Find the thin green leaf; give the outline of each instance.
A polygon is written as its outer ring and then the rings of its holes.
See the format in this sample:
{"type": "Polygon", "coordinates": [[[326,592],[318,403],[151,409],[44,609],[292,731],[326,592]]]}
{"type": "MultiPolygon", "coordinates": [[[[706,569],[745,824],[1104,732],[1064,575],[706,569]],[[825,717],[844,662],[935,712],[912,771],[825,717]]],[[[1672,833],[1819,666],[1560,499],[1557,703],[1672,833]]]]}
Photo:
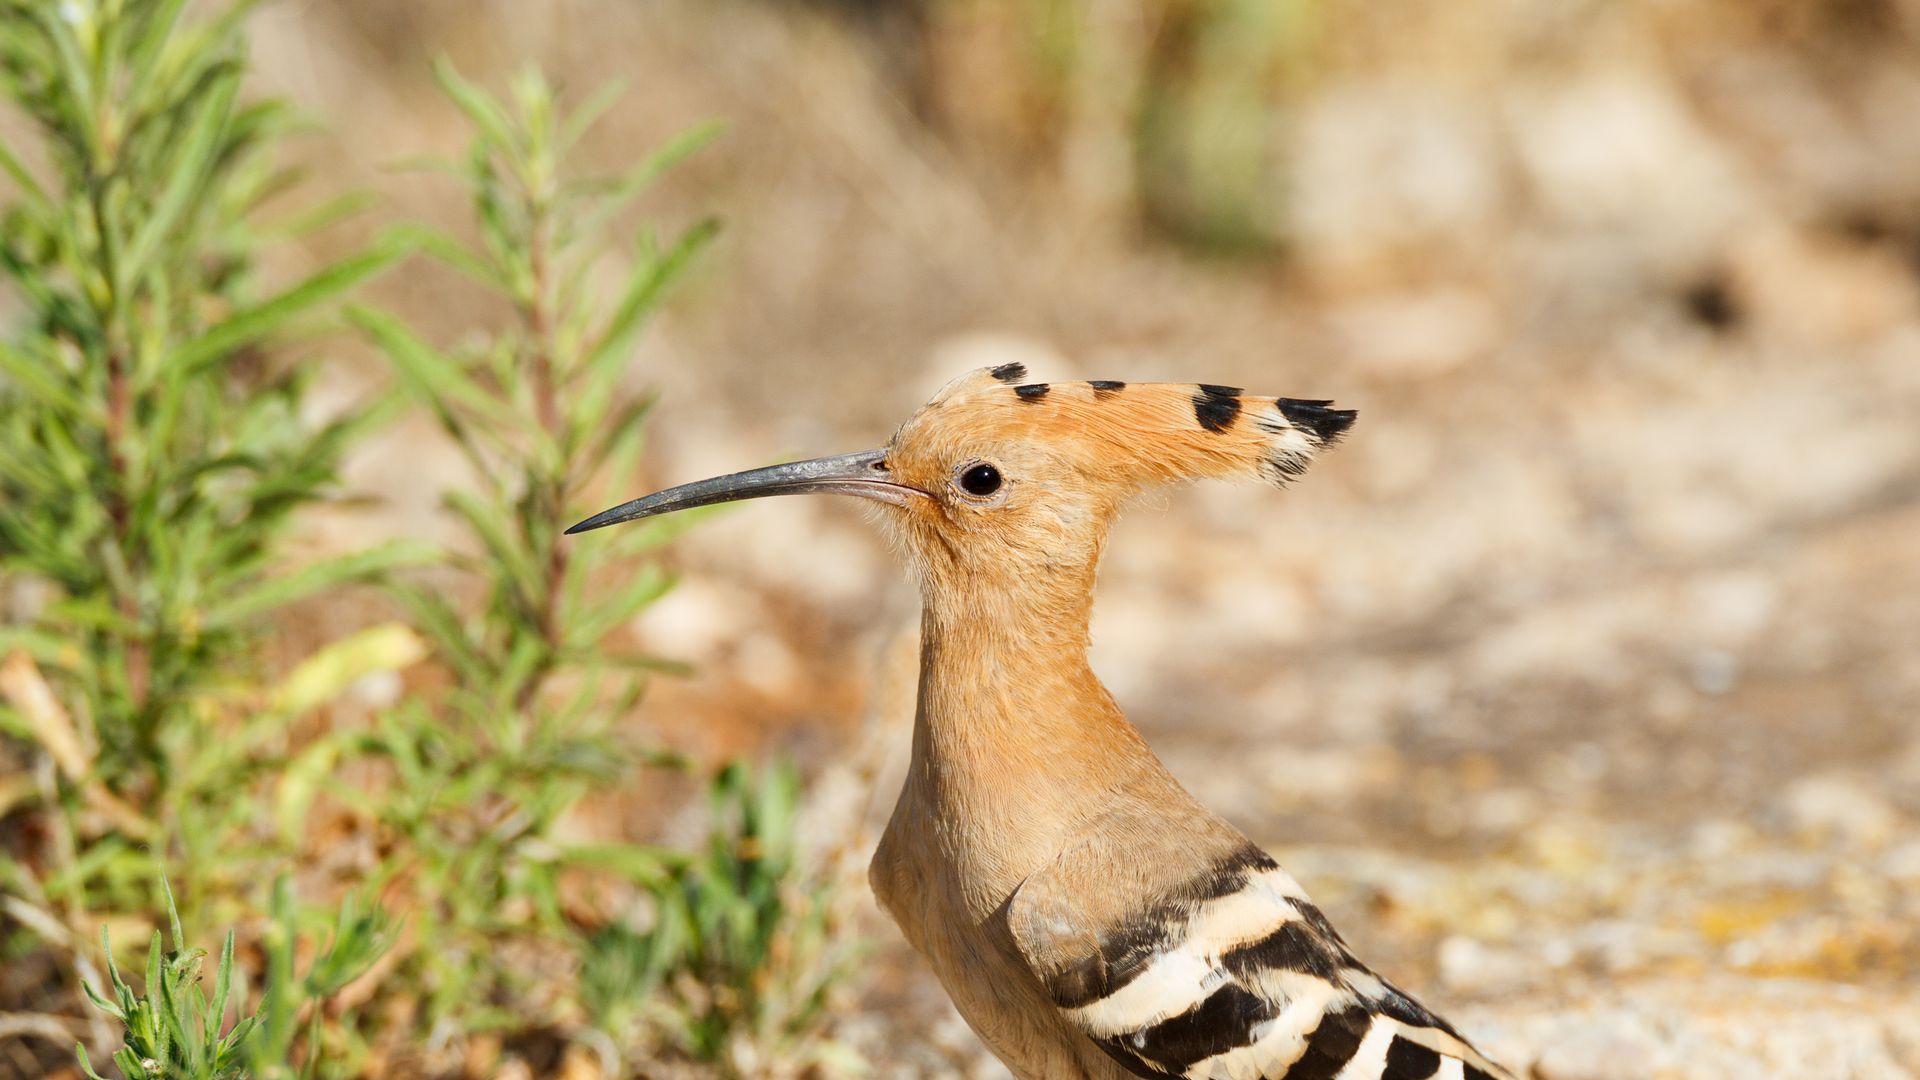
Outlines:
{"type": "Polygon", "coordinates": [[[59,364],[52,357],[36,356],[9,342],[0,341],[0,372],[16,387],[32,395],[48,405],[77,416],[91,418],[98,412],[77,393],[67,372],[61,370],[59,364]]]}
{"type": "Polygon", "coordinates": [[[580,405],[580,435],[589,442],[578,470],[580,476],[599,476],[604,468],[607,472],[604,482],[616,487],[626,484],[631,478],[643,444],[644,422],[658,401],[657,393],[649,392],[619,404],[618,411],[608,420],[605,405],[589,407],[585,401],[580,405]]]}
{"type": "Polygon", "coordinates": [[[165,901],[170,930],[172,934],[175,950],[178,951],[186,948],[184,935],[182,931],[175,898],[169,881],[164,875],[159,879],[165,901]]]}
{"type": "Polygon", "coordinates": [[[615,79],[603,85],[572,111],[562,128],[559,136],[555,143],[554,153],[556,157],[563,157],[586,131],[612,106],[625,91],[625,80],[615,79]]]}
{"type": "Polygon", "coordinates": [[[696,125],[670,140],[635,167],[617,179],[601,197],[598,206],[581,220],[580,229],[585,234],[597,233],[630,201],[659,177],[719,136],[726,129],[723,121],[713,120],[696,125]]]}
{"type": "Polygon", "coordinates": [[[667,880],[672,873],[688,865],[690,858],[685,852],[667,848],[613,842],[568,844],[558,848],[553,855],[556,861],[566,865],[589,867],[608,871],[642,884],[655,884],[667,880]]]}
{"type": "Polygon", "coordinates": [[[167,183],[128,246],[117,268],[120,278],[115,290],[125,293],[129,283],[139,278],[163,238],[172,230],[187,207],[199,197],[207,177],[214,166],[214,145],[225,130],[238,84],[237,76],[223,82],[199,104],[199,110],[178,153],[167,165],[167,183]]]}
{"type": "Polygon", "coordinates": [[[89,981],[82,979],[81,983],[84,994],[95,1007],[116,1019],[124,1022],[127,1018],[126,1014],[119,1005],[103,997],[92,985],[89,981]]]}
{"type": "Polygon", "coordinates": [[[129,101],[141,101],[146,98],[147,88],[161,66],[160,62],[167,52],[165,46],[173,37],[178,18],[187,0],[159,0],[158,4],[147,12],[139,33],[131,44],[127,54],[128,64],[132,74],[128,81],[126,96],[129,101]]]}
{"type": "Polygon", "coordinates": [[[372,249],[332,264],[292,288],[260,304],[235,313],[179,348],[171,359],[187,376],[198,374],[230,358],[235,351],[277,331],[296,316],[343,293],[393,265],[407,250],[399,245],[377,245],[372,249]]]}
{"type": "Polygon", "coordinates": [[[507,575],[523,598],[530,606],[541,594],[542,580],[531,554],[517,537],[510,535],[498,509],[484,504],[467,492],[453,491],[445,495],[448,506],[461,516],[507,575]]]}
{"type": "Polygon", "coordinates": [[[349,192],[326,200],[315,206],[294,213],[270,223],[259,226],[260,235],[284,238],[302,238],[362,212],[377,202],[376,197],[367,192],[349,192]]]}
{"type": "MultiPolygon", "coordinates": [[[[164,969],[162,934],[156,929],[151,936],[145,973],[145,989],[150,999],[163,994],[167,988],[164,969]]],[[[147,1034],[158,1042],[163,1037],[161,1031],[157,1027],[147,1034]]]]}
{"type": "Polygon", "coordinates": [[[0,171],[4,171],[13,181],[21,196],[28,201],[36,212],[53,213],[54,208],[46,192],[32,175],[5,140],[0,140],[0,171]]]}
{"type": "Polygon", "coordinates": [[[70,101],[65,110],[68,122],[83,135],[82,147],[90,163],[99,163],[103,156],[97,125],[89,122],[98,115],[95,81],[89,66],[85,63],[80,45],[67,20],[68,10],[56,4],[31,5],[27,8],[37,17],[43,31],[53,45],[59,68],[61,97],[70,101]]]}
{"type": "Polygon", "coordinates": [[[588,379],[585,391],[589,396],[607,393],[617,376],[619,367],[625,362],[632,339],[667,289],[679,276],[694,256],[716,237],[720,227],[717,219],[706,219],[685,232],[669,251],[634,274],[606,326],[587,353],[582,367],[588,379]]]}
{"type": "Polygon", "coordinates": [[[394,594],[412,618],[434,641],[443,657],[452,665],[463,680],[478,680],[491,674],[490,664],[480,653],[462,618],[447,599],[438,592],[416,587],[399,589],[394,594]]]}
{"type": "Polygon", "coordinates": [[[216,975],[215,993],[206,1017],[204,1037],[208,1042],[216,1042],[230,994],[235,942],[235,934],[230,928],[225,937],[216,975]]]}
{"type": "Polygon", "coordinates": [[[76,1057],[85,1075],[91,1080],[107,1080],[91,1068],[91,1063],[84,1045],[76,1043],[75,1048],[76,1057]]]}
{"type": "Polygon", "coordinates": [[[507,291],[507,281],[499,273],[496,267],[443,231],[419,224],[410,223],[394,227],[392,231],[395,236],[482,285],[501,292],[507,291]]]}
{"type": "Polygon", "coordinates": [[[355,305],[346,311],[349,321],[370,335],[398,368],[403,379],[424,404],[432,408],[443,427],[459,438],[466,428],[455,407],[471,411],[484,421],[498,426],[516,422],[497,399],[479,386],[457,363],[417,337],[403,322],[385,311],[355,305]]]}
{"type": "Polygon", "coordinates": [[[397,569],[431,564],[440,558],[439,549],[425,543],[407,540],[394,540],[368,550],[316,562],[286,574],[269,578],[209,608],[204,623],[210,629],[231,626],[326,589],[349,583],[369,581],[397,569]]]}
{"type": "Polygon", "coordinates": [[[78,651],[71,641],[47,628],[34,626],[0,626],[0,658],[17,649],[24,651],[43,667],[54,666],[65,667],[78,657],[78,651]]]}
{"type": "Polygon", "coordinates": [[[101,946],[110,981],[117,997],[124,999],[130,997],[131,993],[118,968],[112,947],[109,928],[103,923],[101,927],[101,946]]]}
{"type": "Polygon", "coordinates": [[[464,79],[448,59],[442,56],[434,62],[434,74],[444,91],[476,127],[483,132],[495,148],[503,152],[511,151],[516,144],[508,119],[496,101],[476,86],[464,79]]]}
{"type": "Polygon", "coordinates": [[[585,611],[576,612],[568,622],[567,630],[570,647],[584,651],[596,648],[605,636],[670,590],[676,579],[655,564],[647,564],[611,594],[588,604],[585,611]]]}

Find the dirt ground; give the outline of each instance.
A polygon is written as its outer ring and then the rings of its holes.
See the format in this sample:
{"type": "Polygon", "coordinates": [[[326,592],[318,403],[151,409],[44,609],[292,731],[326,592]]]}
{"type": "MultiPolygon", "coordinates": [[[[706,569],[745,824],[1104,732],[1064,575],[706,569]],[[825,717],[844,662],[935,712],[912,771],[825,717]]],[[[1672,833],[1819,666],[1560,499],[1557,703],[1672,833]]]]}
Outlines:
{"type": "MultiPolygon", "coordinates": [[[[724,117],[728,134],[668,181],[647,208],[669,224],[718,213],[727,233],[646,344],[632,377],[662,390],[651,470],[662,485],[775,460],[876,446],[932,389],[966,368],[1020,358],[1041,378],[1208,380],[1359,408],[1351,437],[1288,492],[1211,485],[1148,499],[1116,531],[1099,587],[1094,664],[1176,773],[1289,864],[1365,957],[1538,1077],[1920,1077],[1920,181],[1920,8],[1911,3],[1495,2],[1431,7],[1318,4],[1321,50],[1262,123],[1280,240],[1275,255],[1199,254],[1144,226],[1098,181],[1115,132],[1096,85],[1057,143],[1012,151],[994,9],[959,3],[914,23],[822,5],[682,0],[542,3],[316,1],[266,7],[256,43],[262,81],[334,122],[314,152],[323,174],[386,193],[392,213],[459,222],[442,186],[382,166],[459,140],[425,64],[442,51],[483,81],[537,60],[577,95],[616,75],[630,90],[589,147],[611,166],[698,119],[724,117]]],[[[632,723],[692,753],[790,752],[814,774],[820,843],[878,833],[902,764],[916,598],[856,506],[778,499],[736,509],[672,552],[684,584],[634,628],[647,645],[698,664],[696,677],[659,685],[632,723]]],[[[883,917],[869,911],[873,977],[843,1028],[886,1076],[1000,1076],[883,917]]],[[[329,538],[439,529],[431,493],[460,475],[423,428],[401,431],[355,464],[353,478],[382,508],[326,522],[329,538]]],[[[481,317],[447,278],[423,273],[385,282],[382,298],[452,335],[481,317]]],[[[1119,4],[1079,6],[1127,86],[1126,43],[1145,33],[1119,4]]],[[[605,810],[625,828],[671,827],[672,790],[605,810]]],[[[334,377],[343,396],[378,369],[364,358],[334,377]]]]}

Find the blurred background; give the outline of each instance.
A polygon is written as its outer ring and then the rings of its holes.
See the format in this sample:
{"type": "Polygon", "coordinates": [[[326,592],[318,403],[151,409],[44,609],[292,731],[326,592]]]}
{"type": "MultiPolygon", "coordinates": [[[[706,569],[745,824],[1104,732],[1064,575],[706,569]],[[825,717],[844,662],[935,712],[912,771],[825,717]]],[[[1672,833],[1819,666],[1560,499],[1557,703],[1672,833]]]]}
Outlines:
{"type": "MultiPolygon", "coordinates": [[[[509,712],[566,697],[564,731],[624,747],[620,765],[547,790],[541,760],[462,799],[475,831],[435,835],[461,850],[529,819],[485,873],[406,855],[441,808],[391,809],[392,790],[448,790],[516,734],[488,729],[459,755],[436,742],[477,715],[422,590],[498,645],[500,547],[450,500],[504,461],[525,463],[498,516],[568,521],[649,489],[782,459],[878,446],[933,389],[968,368],[1020,360],[1039,378],[1209,381],[1358,408],[1352,435],[1288,492],[1210,485],[1147,498],[1115,530],[1094,616],[1094,666],[1178,776],[1290,866],[1362,953],[1517,1069],[1548,1077],[1920,1077],[1920,39],[1920,5],[1906,0],[1464,0],[1444,5],[1323,0],[554,0],[281,0],[245,17],[245,100],[283,99],[319,126],[272,148],[302,174],[262,206],[285,213],[363,191],[357,213],[256,254],[264,294],[406,235],[411,253],[355,282],[326,333],[263,336],[223,390],[299,376],[291,425],[321,425],[400,385],[417,391],[339,449],[335,470],[268,547],[278,568],[414,542],[427,549],[292,597],[226,663],[285,703],[285,677],[342,640],[370,649],[300,702],[210,799],[233,831],[218,855],[163,840],[186,816],[145,807],[162,784],[130,773],[100,790],[155,824],[142,836],[90,793],[89,707],[67,700],[69,737],[33,701],[86,696],[58,676],[61,576],[0,548],[17,648],[0,745],[6,859],[0,1074],[77,1076],[67,1049],[87,1039],[97,1068],[120,1042],[75,990],[112,919],[132,986],[164,909],[145,880],[164,869],[201,948],[234,926],[256,990],[289,935],[303,971],[342,923],[322,912],[358,888],[396,919],[350,981],[314,980],[286,1044],[330,1075],[1002,1077],[865,891],[863,864],[900,782],[911,716],[917,597],[859,508],[830,499],[759,502],[635,540],[586,589],[651,583],[579,643],[537,618],[499,617],[551,646],[544,689],[502,691],[509,712]],[[500,96],[527,69],[543,71],[563,112],[624,85],[564,158],[576,176],[615,175],[717,120],[711,139],[578,235],[502,234],[596,251],[563,286],[587,326],[618,315],[631,280],[673,279],[599,381],[564,382],[558,403],[509,372],[582,346],[513,277],[429,257],[451,242],[496,255],[472,143],[493,137],[462,92],[500,96]],[[591,396],[654,395],[637,462],[616,481],[585,457],[540,501],[548,444],[510,438],[472,454],[449,411],[602,421],[591,396]],[[602,687],[586,644],[645,658],[644,694],[602,687]],[[431,373],[423,345],[468,359],[491,413],[431,373]],[[449,949],[511,958],[512,971],[452,976],[422,958],[449,949]],[[708,903],[736,905],[750,930],[701,929],[708,903]],[[481,909],[425,914],[485,876],[481,909]],[[286,920],[270,918],[269,878],[291,868],[286,920]],[[637,221],[659,232],[663,255],[628,244],[637,221]],[[694,930],[661,931],[674,903],[694,930]]],[[[190,744],[260,711],[223,676],[182,707],[190,744]]],[[[19,107],[0,129],[35,176],[60,169],[19,107]]],[[[51,325],[24,285],[0,305],[12,341],[51,325]]],[[[495,154],[538,192],[540,152],[495,154]]],[[[562,549],[531,523],[517,552],[562,549]]]]}

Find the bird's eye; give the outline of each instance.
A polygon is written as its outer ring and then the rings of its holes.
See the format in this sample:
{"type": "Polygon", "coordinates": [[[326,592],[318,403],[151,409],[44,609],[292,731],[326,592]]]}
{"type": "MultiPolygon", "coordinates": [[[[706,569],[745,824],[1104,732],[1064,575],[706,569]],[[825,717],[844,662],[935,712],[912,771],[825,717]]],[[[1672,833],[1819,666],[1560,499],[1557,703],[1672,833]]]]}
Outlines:
{"type": "Polygon", "coordinates": [[[985,463],[978,463],[967,468],[961,475],[958,482],[961,488],[969,494],[980,497],[990,496],[1001,487],[1003,480],[1000,472],[995,466],[985,463]]]}

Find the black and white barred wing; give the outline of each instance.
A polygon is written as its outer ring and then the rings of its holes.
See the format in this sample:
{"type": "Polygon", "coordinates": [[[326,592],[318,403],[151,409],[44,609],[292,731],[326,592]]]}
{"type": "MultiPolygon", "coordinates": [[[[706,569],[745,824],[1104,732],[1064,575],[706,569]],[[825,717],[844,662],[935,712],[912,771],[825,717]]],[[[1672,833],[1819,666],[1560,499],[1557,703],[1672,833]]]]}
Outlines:
{"type": "Polygon", "coordinates": [[[1256,849],[1241,853],[1149,907],[1100,929],[1081,925],[1066,882],[1031,878],[1014,897],[1008,916],[1018,948],[1070,1023],[1131,1072],[1144,1077],[1193,1080],[1500,1080],[1509,1075],[1463,1040],[1448,1024],[1358,963],[1322,914],[1271,858],[1256,849]]]}

